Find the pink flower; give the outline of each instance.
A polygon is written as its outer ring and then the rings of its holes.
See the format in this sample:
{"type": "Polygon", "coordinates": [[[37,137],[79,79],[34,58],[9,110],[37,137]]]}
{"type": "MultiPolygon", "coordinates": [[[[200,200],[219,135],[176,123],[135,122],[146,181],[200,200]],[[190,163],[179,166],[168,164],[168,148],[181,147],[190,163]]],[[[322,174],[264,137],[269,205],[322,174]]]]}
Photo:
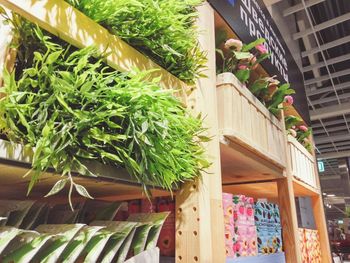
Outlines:
{"type": "Polygon", "coordinates": [[[262,44],[258,44],[255,48],[257,49],[260,54],[267,54],[268,52],[268,51],[264,45],[262,44]]]}
{"type": "Polygon", "coordinates": [[[234,47],[237,51],[241,51],[243,45],[242,41],[235,39],[228,39],[225,43],[225,47],[229,49],[229,48],[234,47]]]}
{"type": "Polygon", "coordinates": [[[293,124],[292,129],[296,129],[296,126],[294,125],[293,124]]]}
{"type": "Polygon", "coordinates": [[[239,65],[238,68],[240,70],[245,70],[249,68],[245,65],[239,65]]]}
{"type": "Polygon", "coordinates": [[[288,130],[290,134],[294,137],[298,136],[297,135],[297,133],[294,129],[290,129],[288,130]]]}
{"type": "Polygon", "coordinates": [[[301,131],[307,132],[308,130],[308,128],[306,126],[302,125],[298,127],[301,131]]]}
{"type": "Polygon", "coordinates": [[[288,95],[284,97],[284,100],[287,105],[292,105],[294,101],[293,97],[289,95],[288,95]]]}

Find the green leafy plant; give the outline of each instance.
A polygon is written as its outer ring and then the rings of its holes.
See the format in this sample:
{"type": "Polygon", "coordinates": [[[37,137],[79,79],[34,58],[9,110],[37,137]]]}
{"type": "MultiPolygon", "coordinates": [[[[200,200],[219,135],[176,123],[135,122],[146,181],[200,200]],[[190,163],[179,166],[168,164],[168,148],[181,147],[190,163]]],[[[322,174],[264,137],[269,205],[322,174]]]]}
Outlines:
{"type": "Polygon", "coordinates": [[[234,74],[242,83],[247,83],[250,79],[250,74],[252,70],[256,69],[259,63],[268,58],[270,55],[267,51],[263,45],[266,39],[260,38],[253,42],[247,45],[243,44],[240,40],[234,39],[229,39],[225,41],[226,34],[222,31],[218,31],[216,39],[216,51],[218,55],[217,58],[217,74],[226,72],[230,72],[234,74]],[[252,51],[255,51],[253,55],[252,51]]]}
{"type": "Polygon", "coordinates": [[[201,71],[205,68],[206,54],[200,50],[197,39],[198,33],[194,25],[197,15],[196,7],[204,1],[202,0],[184,0],[180,1],[176,0],[65,0],[92,19],[106,28],[112,33],[116,35],[152,59],[157,63],[182,80],[192,85],[197,77],[201,76],[201,71]]]}
{"type": "Polygon", "coordinates": [[[293,115],[290,115],[285,117],[285,126],[288,133],[289,134],[297,139],[297,141],[301,144],[310,152],[312,152],[312,145],[309,138],[310,137],[312,133],[312,129],[311,128],[304,125],[302,119],[298,117],[293,115]]]}
{"type": "Polygon", "coordinates": [[[0,91],[6,95],[0,99],[0,131],[12,141],[36,147],[32,163],[31,180],[28,192],[30,192],[42,173],[51,167],[64,177],[56,183],[48,195],[57,194],[69,182],[69,200],[71,205],[71,196],[74,189],[82,196],[92,198],[85,187],[74,182],[72,172],[78,172],[83,175],[94,176],[83,163],[88,160],[94,160],[119,167],[123,167],[142,184],[144,190],[148,193],[148,185],[158,185],[170,190],[182,182],[196,178],[201,170],[208,166],[201,143],[210,139],[202,135],[202,120],[189,115],[178,99],[174,97],[171,90],[162,90],[158,84],[158,79],[147,81],[150,72],[120,73],[105,65],[102,58],[94,58],[96,53],[93,47],[78,50],[66,44],[62,45],[54,42],[56,39],[45,34],[37,27],[18,21],[26,26],[26,31],[16,31],[19,55],[17,65],[22,72],[4,73],[4,86],[0,91]],[[22,42],[25,38],[29,42],[22,42]],[[31,58],[28,53],[34,54],[31,58]]]}

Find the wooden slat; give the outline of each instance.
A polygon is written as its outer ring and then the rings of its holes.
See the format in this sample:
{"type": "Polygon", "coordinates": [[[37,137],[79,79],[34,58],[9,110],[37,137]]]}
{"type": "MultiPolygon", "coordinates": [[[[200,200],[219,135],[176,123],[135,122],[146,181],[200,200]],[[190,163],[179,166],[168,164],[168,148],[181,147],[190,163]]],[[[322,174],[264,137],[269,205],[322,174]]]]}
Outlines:
{"type": "Polygon", "coordinates": [[[186,94],[189,90],[184,82],[181,81],[120,39],[116,36],[110,34],[106,29],[99,25],[64,1],[60,0],[0,0],[0,4],[14,11],[30,21],[39,24],[39,26],[79,48],[87,47],[92,45],[96,46],[99,52],[109,54],[106,59],[108,64],[114,68],[121,71],[131,71],[135,68],[142,70],[159,69],[151,76],[161,76],[161,85],[166,88],[173,88],[181,91],[180,97],[186,98],[186,94]]]}
{"type": "Polygon", "coordinates": [[[267,110],[265,106],[246,88],[238,80],[232,73],[224,73],[217,76],[217,88],[218,100],[217,104],[218,108],[220,133],[236,143],[238,143],[255,153],[260,157],[263,157],[281,168],[285,168],[285,147],[283,131],[281,122],[267,110]]]}

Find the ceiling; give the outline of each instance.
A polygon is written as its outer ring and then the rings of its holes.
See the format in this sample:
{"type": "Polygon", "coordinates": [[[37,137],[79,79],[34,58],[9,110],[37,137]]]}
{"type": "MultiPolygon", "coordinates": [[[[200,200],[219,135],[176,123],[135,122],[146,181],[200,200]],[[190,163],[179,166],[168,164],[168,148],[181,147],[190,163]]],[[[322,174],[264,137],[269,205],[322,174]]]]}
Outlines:
{"type": "Polygon", "coordinates": [[[316,145],[317,158],[323,160],[325,165],[325,171],[320,174],[322,190],[325,194],[325,202],[330,205],[326,206],[327,215],[331,218],[340,218],[344,216],[341,212],[350,201],[350,189],[348,166],[348,157],[350,157],[350,0],[264,0],[275,20],[277,19],[279,28],[294,56],[303,74],[313,132],[316,145]],[[281,21],[282,17],[285,25],[281,21]]]}

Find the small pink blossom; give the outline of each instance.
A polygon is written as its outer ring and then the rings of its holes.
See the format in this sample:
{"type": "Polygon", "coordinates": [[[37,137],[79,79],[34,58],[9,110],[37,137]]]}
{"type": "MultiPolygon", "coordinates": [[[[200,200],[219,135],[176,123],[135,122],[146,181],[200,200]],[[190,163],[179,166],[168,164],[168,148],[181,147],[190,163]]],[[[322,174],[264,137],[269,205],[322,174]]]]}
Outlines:
{"type": "Polygon", "coordinates": [[[296,129],[296,126],[294,125],[293,124],[292,129],[296,129]]]}
{"type": "Polygon", "coordinates": [[[289,133],[294,137],[296,137],[297,136],[297,132],[293,129],[289,129],[289,133]]]}
{"type": "Polygon", "coordinates": [[[284,97],[284,100],[287,105],[292,105],[294,101],[293,97],[289,95],[288,95],[284,97]]]}
{"type": "Polygon", "coordinates": [[[308,130],[308,128],[304,125],[302,125],[298,127],[301,131],[307,132],[308,130]]]}
{"type": "Polygon", "coordinates": [[[263,44],[259,44],[256,46],[255,47],[258,51],[260,54],[267,54],[268,52],[268,51],[264,45],[263,44]]]}
{"type": "Polygon", "coordinates": [[[238,68],[240,70],[245,70],[249,68],[245,65],[239,65],[238,68]]]}
{"type": "Polygon", "coordinates": [[[241,51],[243,45],[242,41],[235,39],[228,39],[225,43],[225,47],[229,49],[229,48],[234,47],[237,51],[241,51]]]}

